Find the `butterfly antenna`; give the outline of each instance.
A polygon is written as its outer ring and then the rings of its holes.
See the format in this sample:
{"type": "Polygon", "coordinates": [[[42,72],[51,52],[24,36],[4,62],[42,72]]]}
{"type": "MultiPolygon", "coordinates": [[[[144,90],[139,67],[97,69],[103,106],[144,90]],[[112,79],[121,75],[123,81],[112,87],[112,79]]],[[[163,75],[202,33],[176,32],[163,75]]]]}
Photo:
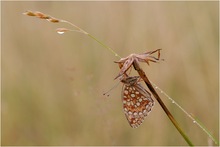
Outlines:
{"type": "Polygon", "coordinates": [[[102,94],[106,96],[107,96],[107,97],[111,95],[109,93],[115,88],[119,85],[120,81],[119,82],[115,84],[112,88],[111,88],[106,92],[102,94]]]}

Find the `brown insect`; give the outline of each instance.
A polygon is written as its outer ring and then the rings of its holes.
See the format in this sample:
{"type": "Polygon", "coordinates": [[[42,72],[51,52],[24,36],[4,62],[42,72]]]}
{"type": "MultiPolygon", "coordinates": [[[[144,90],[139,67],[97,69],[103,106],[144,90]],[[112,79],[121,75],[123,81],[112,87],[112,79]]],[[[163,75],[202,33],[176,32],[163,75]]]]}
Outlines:
{"type": "Polygon", "coordinates": [[[139,76],[130,77],[125,75],[121,81],[124,85],[123,86],[122,94],[123,108],[125,115],[129,123],[132,128],[136,128],[143,123],[145,117],[150,113],[153,106],[154,106],[154,102],[152,98],[151,99],[151,94],[147,91],[142,86],[139,82],[140,78],[139,76]]]}
{"type": "Polygon", "coordinates": [[[122,93],[123,109],[126,117],[129,123],[132,128],[136,128],[143,123],[145,117],[150,113],[153,106],[154,106],[154,102],[152,98],[151,99],[151,95],[140,83],[140,79],[142,79],[138,76],[131,77],[126,73],[131,67],[134,61],[139,62],[144,62],[148,64],[149,66],[149,62],[158,62],[160,59],[160,52],[161,48],[156,50],[147,52],[140,54],[132,54],[125,58],[123,58],[119,59],[121,60],[114,62],[119,64],[120,71],[118,75],[117,75],[115,79],[120,78],[121,82],[125,85],[123,85],[122,93]],[[157,57],[152,56],[152,54],[156,53],[157,51],[157,57]]]}

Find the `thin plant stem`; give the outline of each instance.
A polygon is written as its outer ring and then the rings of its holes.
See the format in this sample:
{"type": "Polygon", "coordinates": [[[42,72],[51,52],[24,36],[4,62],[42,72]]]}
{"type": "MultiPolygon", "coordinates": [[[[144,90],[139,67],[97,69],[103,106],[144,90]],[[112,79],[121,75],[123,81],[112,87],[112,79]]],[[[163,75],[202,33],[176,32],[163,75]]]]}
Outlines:
{"type": "Polygon", "coordinates": [[[216,145],[219,145],[219,142],[212,136],[210,131],[208,131],[204,125],[203,125],[199,119],[192,116],[195,121],[193,122],[197,123],[198,126],[211,138],[216,145]]]}
{"type": "Polygon", "coordinates": [[[166,96],[164,97],[166,97],[174,104],[189,117],[193,122],[194,123],[199,126],[202,130],[202,131],[206,133],[213,142],[217,145],[219,145],[219,142],[212,136],[211,132],[207,130],[205,126],[200,122],[202,121],[200,121],[191,114],[191,115],[182,107],[173,99],[166,93],[162,90],[154,83],[151,81],[150,82],[154,85],[155,89],[157,89],[162,93],[164,93],[162,94],[166,96]]]}
{"type": "Polygon", "coordinates": [[[81,28],[70,22],[65,20],[61,20],[61,22],[67,23],[79,30],[79,32],[80,32],[88,36],[97,42],[105,48],[107,49],[115,55],[116,57],[121,58],[115,51],[106,45],[102,42],[100,41],[92,35],[87,32],[81,28]]]}
{"type": "Polygon", "coordinates": [[[136,71],[137,71],[141,78],[142,78],[149,89],[154,96],[155,98],[161,106],[167,115],[168,117],[179,132],[188,144],[188,145],[193,146],[192,142],[190,140],[183,131],[180,127],[179,125],[173,116],[169,111],[157,93],[154,89],[152,85],[148,79],[145,73],[140,67],[137,61],[135,60],[134,59],[133,66],[136,71]]]}

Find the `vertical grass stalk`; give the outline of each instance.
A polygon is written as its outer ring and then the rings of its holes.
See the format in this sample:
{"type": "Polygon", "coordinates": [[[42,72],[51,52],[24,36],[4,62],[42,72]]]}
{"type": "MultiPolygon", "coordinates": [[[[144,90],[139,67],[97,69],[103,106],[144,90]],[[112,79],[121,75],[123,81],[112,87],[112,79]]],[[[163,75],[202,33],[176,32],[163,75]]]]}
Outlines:
{"type": "Polygon", "coordinates": [[[154,96],[155,98],[163,109],[167,115],[168,117],[179,132],[188,144],[188,145],[193,146],[192,142],[190,140],[183,131],[180,127],[179,125],[173,116],[169,111],[157,93],[154,89],[152,85],[148,79],[145,73],[140,67],[137,61],[135,60],[134,59],[133,66],[136,71],[137,71],[141,78],[142,78],[149,89],[154,96]]]}

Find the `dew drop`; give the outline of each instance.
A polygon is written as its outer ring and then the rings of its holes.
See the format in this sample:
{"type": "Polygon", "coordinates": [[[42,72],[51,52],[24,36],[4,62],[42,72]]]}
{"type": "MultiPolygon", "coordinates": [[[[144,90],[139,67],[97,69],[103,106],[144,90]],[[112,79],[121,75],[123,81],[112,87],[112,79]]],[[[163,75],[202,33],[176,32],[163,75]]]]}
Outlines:
{"type": "Polygon", "coordinates": [[[196,123],[195,119],[193,122],[194,123],[196,123]]]}
{"type": "Polygon", "coordinates": [[[57,31],[57,33],[61,35],[65,33],[66,32],[61,31],[57,31]]]}
{"type": "Polygon", "coordinates": [[[174,103],[176,102],[172,100],[172,103],[174,103]]]}
{"type": "Polygon", "coordinates": [[[58,34],[63,34],[68,31],[70,31],[68,29],[64,28],[57,28],[56,31],[58,34]]]}
{"type": "Polygon", "coordinates": [[[156,89],[158,89],[157,85],[155,88],[156,89]]]}

